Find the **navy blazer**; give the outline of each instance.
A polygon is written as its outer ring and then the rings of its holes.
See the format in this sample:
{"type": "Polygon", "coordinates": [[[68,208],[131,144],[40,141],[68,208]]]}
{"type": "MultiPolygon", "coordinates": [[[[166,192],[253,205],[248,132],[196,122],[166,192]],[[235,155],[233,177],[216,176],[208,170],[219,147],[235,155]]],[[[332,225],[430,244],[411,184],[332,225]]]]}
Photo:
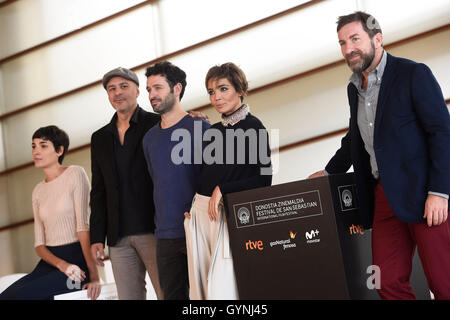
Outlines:
{"type": "MultiPolygon", "coordinates": [[[[423,217],[426,198],[429,191],[450,194],[450,116],[440,87],[431,71],[426,65],[402,58],[398,58],[388,54],[379,94],[375,120],[374,137],[374,148],[380,179],[388,201],[396,216],[405,223],[414,223],[424,221],[423,217]]],[[[361,222],[365,228],[372,228],[374,205],[374,188],[377,182],[372,176],[369,156],[365,149],[357,123],[358,95],[357,89],[351,82],[347,88],[350,110],[350,118],[349,131],[341,142],[341,147],[329,162],[325,168],[328,173],[344,173],[353,165],[356,178],[360,208],[361,222]]]]}

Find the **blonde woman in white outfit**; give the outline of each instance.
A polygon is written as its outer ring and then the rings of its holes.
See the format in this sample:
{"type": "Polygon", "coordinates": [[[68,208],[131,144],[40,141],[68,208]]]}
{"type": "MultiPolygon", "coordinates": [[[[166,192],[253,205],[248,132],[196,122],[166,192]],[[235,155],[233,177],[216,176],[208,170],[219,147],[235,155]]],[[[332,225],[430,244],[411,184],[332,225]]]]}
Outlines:
{"type": "Polygon", "coordinates": [[[228,193],[241,191],[270,185],[272,178],[271,174],[267,175],[270,171],[270,151],[266,130],[261,121],[250,113],[249,106],[242,103],[248,89],[248,85],[245,75],[241,69],[231,62],[212,67],[208,72],[205,80],[205,84],[212,106],[221,114],[222,120],[212,126],[205,134],[213,137],[210,145],[205,146],[204,153],[204,164],[198,182],[197,192],[194,198],[190,213],[186,212],[185,226],[188,257],[190,299],[220,299],[229,300],[238,299],[238,295],[231,252],[229,247],[228,228],[222,201],[222,196],[228,193]],[[234,130],[242,130],[246,132],[253,129],[257,133],[258,141],[250,146],[250,139],[245,139],[245,150],[238,149],[234,130]],[[260,151],[259,137],[265,134],[266,142],[265,150],[260,151]],[[227,157],[228,146],[234,146],[233,155],[227,157]],[[265,153],[266,162],[259,156],[265,153]],[[205,159],[209,155],[211,159],[205,159]]]}
{"type": "Polygon", "coordinates": [[[32,136],[32,154],[35,166],[43,170],[46,178],[35,187],[32,196],[32,201],[34,216],[35,242],[35,251],[41,259],[35,269],[29,274],[15,282],[0,295],[0,300],[51,300],[55,295],[67,293],[82,289],[87,289],[88,298],[95,299],[99,296],[101,289],[97,270],[90,253],[89,226],[88,210],[90,185],[85,170],[79,166],[62,166],[62,161],[69,145],[69,138],[64,131],[55,126],[49,126],[38,129],[32,136]]]}

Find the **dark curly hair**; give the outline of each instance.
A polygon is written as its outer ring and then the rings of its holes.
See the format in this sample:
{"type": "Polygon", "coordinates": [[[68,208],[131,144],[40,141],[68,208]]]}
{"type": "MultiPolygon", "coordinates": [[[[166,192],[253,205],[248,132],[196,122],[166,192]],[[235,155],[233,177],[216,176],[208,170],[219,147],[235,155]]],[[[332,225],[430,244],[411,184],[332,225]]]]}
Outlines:
{"type": "Polygon", "coordinates": [[[186,79],[186,73],[178,67],[174,65],[168,61],[163,61],[157,63],[154,65],[147,68],[145,74],[147,78],[153,75],[160,75],[165,77],[169,85],[172,93],[174,85],[179,83],[182,85],[182,89],[180,93],[180,101],[184,94],[185,88],[187,84],[186,79]]]}

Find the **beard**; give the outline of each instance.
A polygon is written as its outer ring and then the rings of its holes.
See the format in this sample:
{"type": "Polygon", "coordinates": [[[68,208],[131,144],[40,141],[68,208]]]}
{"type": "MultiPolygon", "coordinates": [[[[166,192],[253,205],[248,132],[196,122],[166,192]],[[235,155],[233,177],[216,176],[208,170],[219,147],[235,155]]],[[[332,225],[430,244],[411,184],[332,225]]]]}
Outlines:
{"type": "Polygon", "coordinates": [[[171,111],[173,109],[175,102],[175,97],[173,93],[168,93],[166,97],[163,99],[155,99],[151,100],[152,108],[153,106],[154,111],[161,115],[171,111]],[[155,101],[161,101],[159,105],[159,106],[154,104],[153,101],[157,100],[155,101]]]}
{"type": "Polygon", "coordinates": [[[371,44],[371,49],[369,53],[364,53],[360,50],[356,50],[345,56],[346,61],[351,70],[355,73],[361,73],[368,68],[372,63],[375,57],[375,49],[374,44],[372,39],[371,44]],[[358,55],[362,58],[360,62],[350,62],[350,58],[351,58],[358,55]]]}

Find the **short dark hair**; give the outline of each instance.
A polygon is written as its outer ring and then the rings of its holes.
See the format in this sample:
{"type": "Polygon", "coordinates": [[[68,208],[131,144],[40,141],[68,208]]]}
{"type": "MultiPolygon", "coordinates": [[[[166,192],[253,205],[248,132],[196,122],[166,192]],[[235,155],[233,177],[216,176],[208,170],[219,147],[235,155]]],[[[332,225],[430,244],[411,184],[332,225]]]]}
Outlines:
{"type": "Polygon", "coordinates": [[[58,157],[58,162],[61,164],[68,149],[70,141],[68,136],[66,132],[54,125],[49,125],[51,126],[42,127],[35,131],[31,139],[41,139],[51,141],[53,144],[56,152],[58,152],[62,146],[63,147],[63,151],[62,155],[58,157]]]}
{"type": "Polygon", "coordinates": [[[208,82],[212,79],[221,79],[225,78],[231,83],[238,94],[242,94],[241,99],[241,103],[244,97],[247,93],[248,89],[248,82],[246,78],[245,74],[238,66],[231,62],[229,62],[221,65],[217,65],[210,68],[206,76],[205,81],[205,86],[208,90],[208,82]]]}
{"type": "Polygon", "coordinates": [[[338,17],[337,26],[337,33],[344,26],[350,23],[358,21],[361,22],[363,28],[368,34],[371,39],[378,33],[382,33],[381,27],[376,19],[371,15],[361,11],[358,11],[351,14],[343,16],[338,17]]]}
{"type": "Polygon", "coordinates": [[[186,79],[186,73],[178,67],[174,65],[168,61],[163,61],[157,63],[152,66],[148,67],[145,74],[147,78],[153,75],[160,75],[165,77],[172,91],[174,86],[178,83],[182,84],[182,89],[180,93],[180,101],[184,94],[185,88],[187,84],[186,79]]]}

